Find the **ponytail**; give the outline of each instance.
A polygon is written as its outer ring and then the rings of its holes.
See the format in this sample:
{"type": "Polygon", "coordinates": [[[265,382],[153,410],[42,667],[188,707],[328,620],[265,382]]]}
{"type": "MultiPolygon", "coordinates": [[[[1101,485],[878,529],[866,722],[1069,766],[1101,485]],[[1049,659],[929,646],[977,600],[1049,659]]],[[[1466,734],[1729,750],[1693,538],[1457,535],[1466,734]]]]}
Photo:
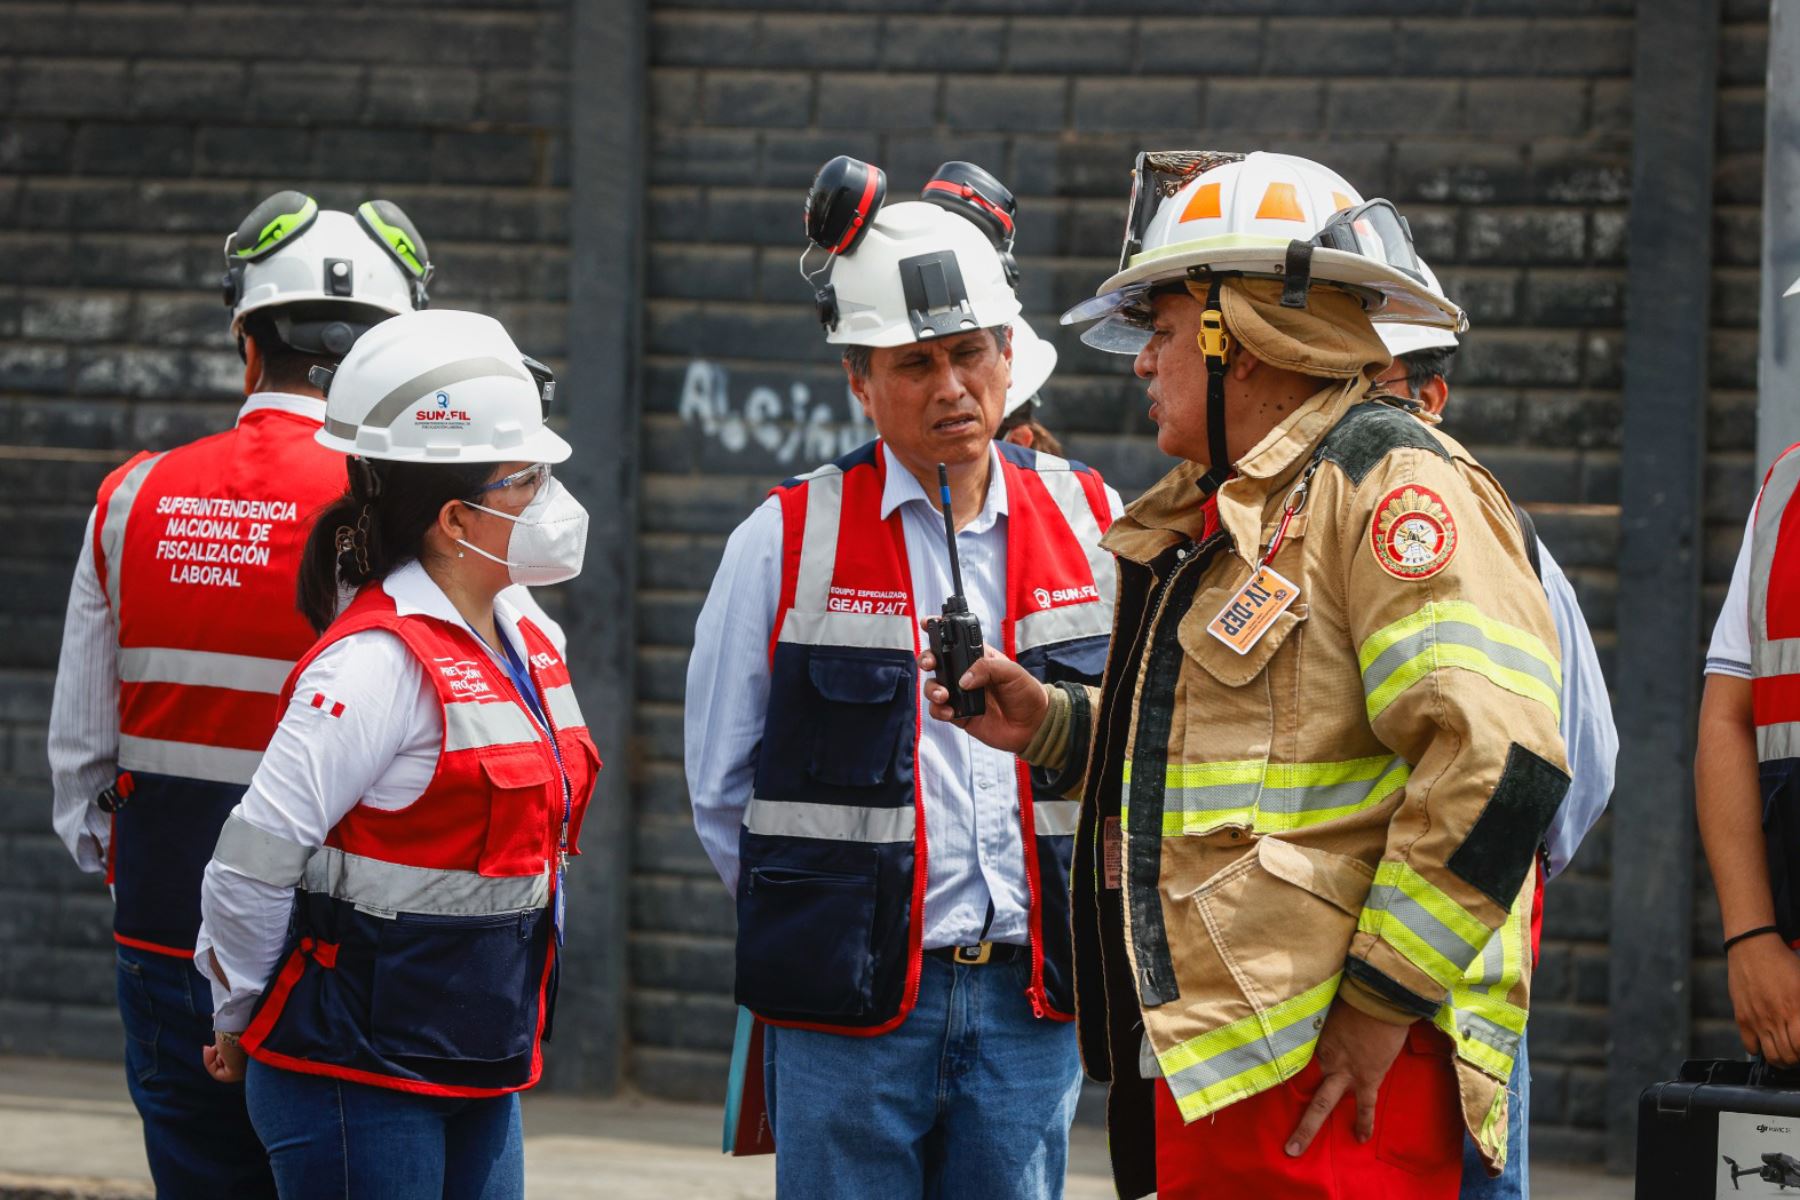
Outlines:
{"type": "Polygon", "coordinates": [[[337,616],[343,591],[354,591],[423,556],[425,534],[434,526],[444,505],[454,500],[473,500],[494,469],[492,463],[423,463],[366,459],[352,456],[345,461],[349,488],[318,515],[305,543],[296,589],[297,609],[321,634],[337,616]]]}

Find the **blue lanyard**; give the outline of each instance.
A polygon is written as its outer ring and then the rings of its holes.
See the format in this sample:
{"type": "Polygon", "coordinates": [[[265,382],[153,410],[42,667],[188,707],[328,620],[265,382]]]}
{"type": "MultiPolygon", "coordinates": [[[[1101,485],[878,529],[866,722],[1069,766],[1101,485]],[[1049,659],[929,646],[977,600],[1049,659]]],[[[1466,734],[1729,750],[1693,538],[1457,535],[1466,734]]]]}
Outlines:
{"type": "Polygon", "coordinates": [[[557,943],[560,947],[563,940],[564,897],[564,877],[567,859],[567,841],[572,813],[571,791],[555,731],[548,721],[535,683],[506,634],[497,626],[496,631],[508,672],[516,689],[530,707],[548,736],[549,742],[557,762],[564,800],[555,885],[554,924],[557,943]]]}

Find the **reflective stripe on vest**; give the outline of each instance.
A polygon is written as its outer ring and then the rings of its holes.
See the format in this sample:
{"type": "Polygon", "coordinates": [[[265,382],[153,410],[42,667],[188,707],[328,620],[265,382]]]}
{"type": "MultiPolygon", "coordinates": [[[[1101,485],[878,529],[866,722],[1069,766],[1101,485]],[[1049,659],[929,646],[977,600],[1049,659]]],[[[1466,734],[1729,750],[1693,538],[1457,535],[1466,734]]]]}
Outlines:
{"type": "Polygon", "coordinates": [[[1068,521],[1071,532],[1085,552],[1099,599],[1098,604],[1069,606],[1017,617],[1015,633],[1017,653],[1040,646],[1096,634],[1111,635],[1116,591],[1116,561],[1111,553],[1100,545],[1102,533],[1080,478],[1069,469],[1067,460],[1038,451],[1037,476],[1068,521]]]}
{"type": "Polygon", "coordinates": [[[540,738],[538,730],[530,718],[515,702],[498,698],[485,701],[465,701],[445,704],[443,712],[445,730],[444,751],[472,750],[511,744],[536,744],[540,738]]]}
{"type": "Polygon", "coordinates": [[[248,785],[262,759],[262,752],[120,734],[117,760],[121,769],[215,782],[248,785]]]}
{"type": "Polygon", "coordinates": [[[752,834],[877,844],[913,842],[916,830],[916,814],[913,807],[872,807],[780,801],[752,798],[746,808],[742,826],[752,834]]]}
{"type": "Polygon", "coordinates": [[[1800,482],[1800,453],[1791,447],[1770,469],[1757,505],[1752,531],[1752,553],[1749,582],[1750,626],[1753,679],[1753,706],[1759,762],[1767,762],[1800,757],[1800,636],[1776,637],[1770,632],[1771,602],[1780,591],[1784,616],[1800,599],[1800,549],[1791,533],[1783,540],[1784,516],[1800,482]]]}
{"type": "Polygon", "coordinates": [[[119,650],[118,665],[120,681],[127,683],[171,683],[273,694],[279,694],[294,665],[293,661],[207,651],[144,647],[130,647],[119,650]]]}
{"type": "Polygon", "coordinates": [[[129,470],[109,498],[99,533],[100,548],[106,568],[106,592],[109,605],[116,618],[120,610],[120,569],[129,517],[136,498],[151,470],[165,457],[165,453],[150,456],[129,470]]]}
{"type": "Polygon", "coordinates": [[[473,871],[425,868],[366,858],[327,845],[309,859],[300,885],[306,892],[330,896],[380,917],[406,913],[452,916],[491,916],[542,908],[549,902],[549,870],[530,876],[488,877],[473,871]]]}

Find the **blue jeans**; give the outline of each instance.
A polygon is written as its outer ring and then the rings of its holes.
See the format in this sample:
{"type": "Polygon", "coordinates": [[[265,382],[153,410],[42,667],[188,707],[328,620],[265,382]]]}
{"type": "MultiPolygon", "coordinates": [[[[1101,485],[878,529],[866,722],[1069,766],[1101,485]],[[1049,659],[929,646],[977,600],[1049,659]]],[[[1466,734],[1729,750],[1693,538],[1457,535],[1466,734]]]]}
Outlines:
{"type": "Polygon", "coordinates": [[[269,1152],[281,1200],[343,1200],[376,1196],[384,1200],[522,1200],[524,1193],[523,1139],[517,1093],[474,1099],[425,1096],[286,1070],[251,1060],[246,1079],[250,1115],[269,1152]]]}
{"type": "Polygon", "coordinates": [[[1464,1167],[1461,1200],[1529,1200],[1528,1124],[1529,1118],[1530,1075],[1525,1039],[1521,1036],[1509,1085],[1511,1093],[1509,1105],[1509,1156],[1503,1172],[1497,1179],[1489,1177],[1473,1141],[1465,1136],[1464,1167]]]}
{"type": "Polygon", "coordinates": [[[768,1111],[777,1145],[777,1191],[782,1200],[861,1198],[955,1200],[1058,1200],[1063,1191],[1069,1132],[1081,1086],[1074,1025],[1035,1018],[1025,995],[1030,973],[1027,963],[955,965],[926,956],[917,1006],[898,1030],[868,1038],[773,1027],[765,1035],[765,1081],[768,1111]]]}
{"type": "Polygon", "coordinates": [[[192,960],[118,945],[116,976],[118,1002],[124,1030],[126,1077],[131,1097],[142,1119],[147,1160],[159,1197],[273,1197],[276,1193],[266,1154],[250,1123],[242,1085],[218,1083],[203,1069],[202,1049],[213,1042],[210,986],[196,971],[192,960]]]}

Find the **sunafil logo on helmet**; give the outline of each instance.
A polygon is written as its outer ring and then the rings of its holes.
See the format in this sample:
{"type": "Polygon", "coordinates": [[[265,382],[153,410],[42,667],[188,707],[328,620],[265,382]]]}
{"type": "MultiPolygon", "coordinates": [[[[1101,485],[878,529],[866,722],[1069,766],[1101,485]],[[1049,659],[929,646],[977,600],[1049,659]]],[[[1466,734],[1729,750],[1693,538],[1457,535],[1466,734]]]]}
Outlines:
{"type": "Polygon", "coordinates": [[[415,423],[419,425],[434,428],[459,429],[467,426],[471,421],[469,414],[463,410],[451,407],[450,397],[446,391],[438,391],[434,397],[435,408],[421,408],[415,411],[415,423]]]}

